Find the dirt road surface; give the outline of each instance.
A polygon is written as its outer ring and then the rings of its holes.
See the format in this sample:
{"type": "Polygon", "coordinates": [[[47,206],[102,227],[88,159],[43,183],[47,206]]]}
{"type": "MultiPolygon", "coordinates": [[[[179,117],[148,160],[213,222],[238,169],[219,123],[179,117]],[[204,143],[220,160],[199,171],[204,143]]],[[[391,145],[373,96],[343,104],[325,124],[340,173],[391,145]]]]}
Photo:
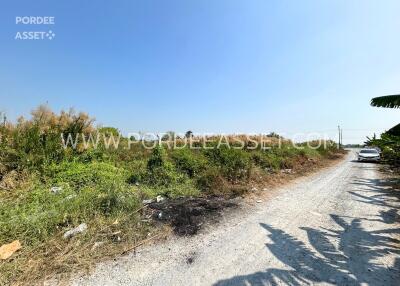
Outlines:
{"type": "Polygon", "coordinates": [[[400,232],[398,211],[400,207],[398,190],[393,189],[378,170],[380,165],[354,162],[355,156],[354,152],[349,154],[343,162],[308,177],[297,180],[293,183],[279,190],[273,198],[233,212],[226,213],[219,224],[206,227],[199,235],[187,238],[173,238],[163,243],[145,247],[116,260],[98,265],[92,274],[72,280],[73,285],[213,285],[217,286],[234,285],[307,285],[311,284],[332,285],[400,285],[400,253],[399,238],[400,232]]]}

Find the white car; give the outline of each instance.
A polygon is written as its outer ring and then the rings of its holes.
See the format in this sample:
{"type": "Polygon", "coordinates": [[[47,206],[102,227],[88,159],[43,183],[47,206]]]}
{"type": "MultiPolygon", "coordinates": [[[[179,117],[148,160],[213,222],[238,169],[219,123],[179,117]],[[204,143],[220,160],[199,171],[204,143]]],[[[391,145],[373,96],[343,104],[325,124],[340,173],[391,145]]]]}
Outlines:
{"type": "Polygon", "coordinates": [[[379,151],[374,148],[364,148],[366,149],[361,149],[359,153],[358,154],[358,161],[370,161],[379,162],[381,158],[380,159],[380,155],[379,151]]]}

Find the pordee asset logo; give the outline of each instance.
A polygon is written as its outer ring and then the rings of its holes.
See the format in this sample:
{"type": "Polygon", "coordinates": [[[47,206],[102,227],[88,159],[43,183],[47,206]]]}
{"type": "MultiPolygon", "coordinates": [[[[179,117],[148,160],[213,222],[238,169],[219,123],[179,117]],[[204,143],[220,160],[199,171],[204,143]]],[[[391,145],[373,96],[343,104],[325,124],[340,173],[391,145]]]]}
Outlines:
{"type": "MultiPolygon", "coordinates": [[[[16,25],[33,26],[51,25],[55,25],[55,17],[51,16],[16,16],[15,21],[16,25]]],[[[49,29],[50,30],[20,31],[16,32],[15,40],[51,40],[55,38],[56,33],[49,29]]]]}

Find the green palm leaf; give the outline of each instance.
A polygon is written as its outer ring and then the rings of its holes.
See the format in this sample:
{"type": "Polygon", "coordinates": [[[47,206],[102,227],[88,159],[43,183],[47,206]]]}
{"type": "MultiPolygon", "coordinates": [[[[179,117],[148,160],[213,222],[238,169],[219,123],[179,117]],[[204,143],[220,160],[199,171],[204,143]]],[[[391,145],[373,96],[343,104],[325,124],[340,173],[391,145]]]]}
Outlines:
{"type": "Polygon", "coordinates": [[[400,108],[400,95],[390,95],[386,96],[376,97],[371,100],[371,105],[374,106],[379,107],[396,108],[400,108]]]}

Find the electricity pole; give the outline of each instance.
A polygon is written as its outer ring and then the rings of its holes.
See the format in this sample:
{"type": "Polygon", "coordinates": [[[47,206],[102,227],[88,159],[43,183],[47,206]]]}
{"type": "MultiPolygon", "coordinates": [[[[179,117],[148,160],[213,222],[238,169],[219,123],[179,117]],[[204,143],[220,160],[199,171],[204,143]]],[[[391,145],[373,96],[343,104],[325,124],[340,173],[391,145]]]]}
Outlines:
{"type": "Polygon", "coordinates": [[[339,150],[342,146],[343,142],[342,139],[343,141],[342,135],[342,131],[343,131],[340,127],[340,125],[338,125],[338,146],[339,150]]]}

